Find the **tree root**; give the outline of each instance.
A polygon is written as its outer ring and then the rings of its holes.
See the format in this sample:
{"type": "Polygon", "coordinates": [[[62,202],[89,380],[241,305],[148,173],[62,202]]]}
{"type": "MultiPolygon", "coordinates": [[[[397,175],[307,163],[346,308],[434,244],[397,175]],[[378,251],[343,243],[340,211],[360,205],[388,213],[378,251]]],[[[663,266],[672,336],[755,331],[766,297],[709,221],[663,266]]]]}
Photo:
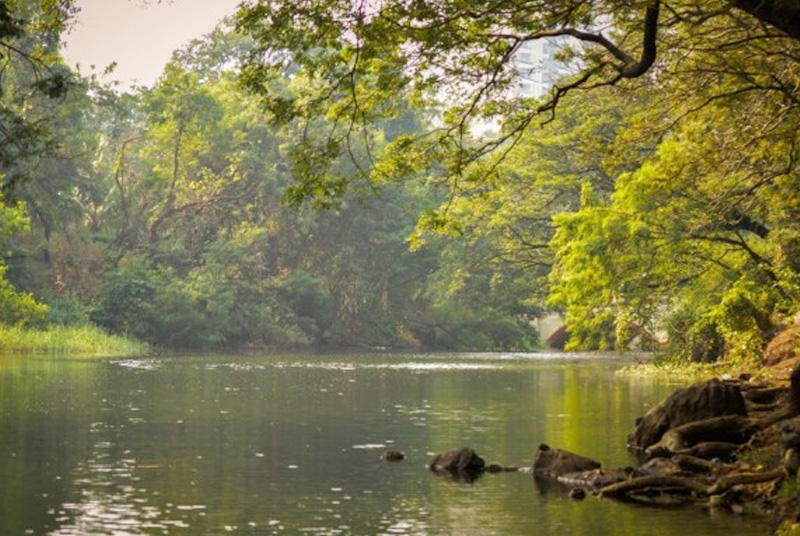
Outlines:
{"type": "Polygon", "coordinates": [[[701,500],[724,493],[736,486],[758,484],[781,479],[786,475],[782,469],[762,473],[747,473],[725,476],[710,485],[690,477],[666,476],[648,476],[638,477],[601,488],[597,493],[602,498],[610,498],[620,500],[629,500],[642,501],[637,495],[682,495],[688,500],[701,500]]]}
{"type": "Polygon", "coordinates": [[[761,483],[779,479],[785,477],[785,473],[781,468],[763,473],[747,473],[737,474],[720,478],[717,482],[708,488],[707,492],[708,496],[721,494],[738,485],[748,485],[761,483]]]}
{"type": "Polygon", "coordinates": [[[645,476],[638,477],[601,488],[598,493],[601,498],[611,498],[624,500],[629,499],[631,494],[647,490],[656,490],[662,492],[667,492],[677,490],[688,492],[699,497],[704,497],[707,493],[709,486],[700,482],[693,478],[672,476],[645,476]]]}

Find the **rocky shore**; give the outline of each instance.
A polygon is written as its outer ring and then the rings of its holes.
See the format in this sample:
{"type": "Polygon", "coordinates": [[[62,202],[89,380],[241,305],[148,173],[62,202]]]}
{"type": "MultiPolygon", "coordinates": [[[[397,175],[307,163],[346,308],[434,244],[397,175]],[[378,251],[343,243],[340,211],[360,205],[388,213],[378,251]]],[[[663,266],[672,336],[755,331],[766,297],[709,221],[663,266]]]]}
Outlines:
{"type": "MultiPolygon", "coordinates": [[[[657,505],[695,505],[715,509],[727,509],[733,512],[765,514],[776,520],[775,529],[781,535],[800,534],[800,484],[797,479],[800,466],[800,357],[775,362],[758,381],[745,373],[734,379],[713,379],[678,390],[638,420],[627,445],[640,461],[636,466],[606,469],[598,462],[575,453],[540,444],[532,471],[540,486],[560,489],[577,500],[593,494],[601,498],[657,505]]],[[[517,469],[488,465],[469,448],[440,454],[428,466],[433,471],[471,479],[482,473],[517,469]]]]}

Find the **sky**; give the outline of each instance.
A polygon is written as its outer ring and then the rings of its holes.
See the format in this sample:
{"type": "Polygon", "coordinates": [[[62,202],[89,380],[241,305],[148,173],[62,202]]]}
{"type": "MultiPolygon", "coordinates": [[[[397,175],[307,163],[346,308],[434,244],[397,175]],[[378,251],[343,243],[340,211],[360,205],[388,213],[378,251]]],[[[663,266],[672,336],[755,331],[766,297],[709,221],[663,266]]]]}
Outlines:
{"type": "Polygon", "coordinates": [[[99,73],[113,62],[118,62],[114,72],[106,81],[119,80],[124,89],[134,84],[151,86],[158,77],[173,51],[193,39],[211,31],[222,18],[233,13],[241,0],[161,0],[98,0],[77,0],[76,4],[81,9],[73,28],[67,36],[63,53],[67,63],[73,66],[79,64],[81,74],[90,74],[92,64],[99,73]]]}

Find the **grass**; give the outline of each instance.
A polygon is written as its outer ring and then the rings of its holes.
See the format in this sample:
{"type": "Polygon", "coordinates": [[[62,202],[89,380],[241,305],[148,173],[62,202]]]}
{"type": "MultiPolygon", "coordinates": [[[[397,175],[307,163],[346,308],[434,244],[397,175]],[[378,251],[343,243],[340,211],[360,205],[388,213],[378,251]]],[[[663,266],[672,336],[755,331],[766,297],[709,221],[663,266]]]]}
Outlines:
{"type": "Polygon", "coordinates": [[[105,356],[136,355],[145,354],[149,350],[146,344],[110,334],[97,327],[89,325],[68,327],[53,327],[45,329],[32,329],[13,326],[0,326],[0,354],[36,353],[105,356]]]}

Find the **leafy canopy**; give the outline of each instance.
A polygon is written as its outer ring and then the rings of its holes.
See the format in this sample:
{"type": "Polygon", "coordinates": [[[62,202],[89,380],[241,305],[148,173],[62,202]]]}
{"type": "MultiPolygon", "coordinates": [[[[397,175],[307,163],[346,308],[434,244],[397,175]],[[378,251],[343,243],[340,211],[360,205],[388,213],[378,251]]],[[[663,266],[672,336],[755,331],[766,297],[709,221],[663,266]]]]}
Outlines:
{"type": "MultiPolygon", "coordinates": [[[[446,187],[446,202],[422,220],[422,227],[463,235],[472,253],[494,265],[495,279],[516,262],[539,274],[526,284],[551,287],[550,305],[565,310],[575,346],[623,346],[643,332],[649,338],[662,328],[690,344],[699,333],[724,342],[727,352],[745,354],[758,348],[782,320],[800,308],[798,289],[797,134],[800,75],[800,5],[793,1],[616,1],[576,2],[384,1],[378,2],[253,0],[240,7],[237,25],[257,42],[242,75],[243,85],[260,96],[277,122],[297,128],[299,149],[294,153],[298,199],[340,195],[348,185],[427,173],[446,187]],[[513,55],[525,41],[554,37],[573,39],[562,55],[575,69],[542,101],[514,97],[513,55]],[[373,124],[397,113],[400,99],[428,110],[428,133],[399,135],[382,148],[376,141],[373,124]],[[338,174],[328,163],[347,154],[363,173],[359,176],[338,174]],[[289,76],[291,86],[276,92],[273,81],[289,76]],[[480,130],[487,125],[500,125],[495,133],[480,130]]],[[[716,343],[688,353],[694,358],[712,358],[721,351],[716,343]]],[[[451,289],[464,284],[454,277],[451,289]]]]}

